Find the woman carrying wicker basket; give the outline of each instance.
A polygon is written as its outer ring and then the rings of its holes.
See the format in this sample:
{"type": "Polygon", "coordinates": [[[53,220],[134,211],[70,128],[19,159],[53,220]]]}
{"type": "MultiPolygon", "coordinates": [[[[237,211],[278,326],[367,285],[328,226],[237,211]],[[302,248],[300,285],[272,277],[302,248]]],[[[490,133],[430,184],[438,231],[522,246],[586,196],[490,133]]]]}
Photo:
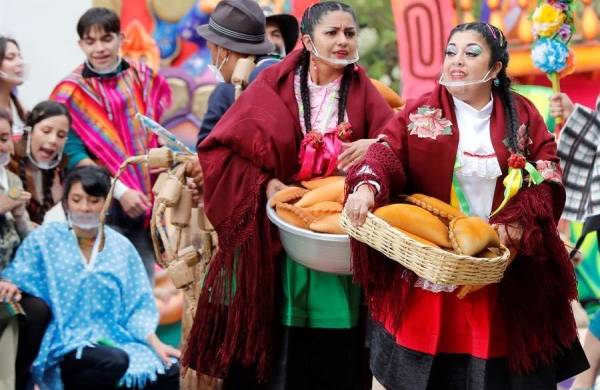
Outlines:
{"type": "Polygon", "coordinates": [[[357,326],[361,292],[349,276],[329,274],[310,270],[293,261],[282,252],[276,229],[268,220],[265,209],[268,197],[296,181],[331,175],[361,157],[393,113],[362,69],[355,64],[358,59],[357,44],[358,22],[351,7],[335,1],[316,3],[305,11],[301,25],[303,49],[292,52],[279,63],[264,70],[241,95],[198,148],[204,179],[204,200],[205,212],[218,233],[219,249],[211,261],[201,294],[183,362],[201,373],[225,379],[224,389],[260,388],[252,382],[269,382],[268,389],[361,389],[361,349],[364,344],[357,326]]]}
{"type": "Polygon", "coordinates": [[[356,240],[352,240],[355,277],[364,289],[372,320],[370,365],[379,386],[391,389],[556,389],[556,383],[583,370],[588,366],[578,341],[569,302],[577,296],[574,273],[556,228],[565,199],[554,139],[531,102],[510,90],[510,81],[507,76],[508,52],[506,39],[500,29],[485,23],[469,23],[454,27],[447,44],[440,83],[432,92],[408,103],[384,128],[387,144],[378,143],[369,147],[363,162],[352,167],[346,182],[348,194],[345,210],[354,225],[363,225],[369,209],[389,203],[398,194],[422,193],[447,202],[453,197],[464,213],[488,219],[495,226],[502,243],[510,249],[512,260],[500,283],[484,286],[439,286],[419,278],[412,272],[356,240]],[[520,185],[523,171],[526,185],[520,185]]]}

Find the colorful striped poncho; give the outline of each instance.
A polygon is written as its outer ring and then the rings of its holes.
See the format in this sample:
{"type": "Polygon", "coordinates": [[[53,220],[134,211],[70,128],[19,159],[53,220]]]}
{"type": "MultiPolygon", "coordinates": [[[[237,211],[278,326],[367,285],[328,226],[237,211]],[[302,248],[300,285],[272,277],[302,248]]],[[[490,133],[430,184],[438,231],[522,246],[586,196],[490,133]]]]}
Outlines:
{"type": "MultiPolygon", "coordinates": [[[[138,112],[158,121],[164,111],[171,104],[171,92],[166,80],[143,64],[127,63],[123,59],[124,70],[112,77],[83,77],[84,64],[80,66],[57,85],[51,95],[51,99],[66,105],[72,118],[72,128],[82,140],[89,151],[114,175],[122,163],[129,157],[146,153],[148,149],[157,146],[156,136],[146,131],[135,117],[138,112]]],[[[150,194],[151,185],[146,166],[130,166],[121,176],[121,180],[130,188],[150,194]]]]}

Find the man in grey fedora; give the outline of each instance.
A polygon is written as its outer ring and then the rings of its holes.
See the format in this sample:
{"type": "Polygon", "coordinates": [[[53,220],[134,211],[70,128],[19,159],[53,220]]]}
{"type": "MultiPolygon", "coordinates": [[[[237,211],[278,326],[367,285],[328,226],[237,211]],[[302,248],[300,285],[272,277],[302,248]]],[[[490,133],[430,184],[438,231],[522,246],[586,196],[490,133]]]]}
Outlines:
{"type": "Polygon", "coordinates": [[[285,48],[278,48],[270,42],[266,30],[267,19],[263,11],[255,0],[222,0],[215,8],[207,24],[197,27],[198,34],[205,38],[212,57],[211,68],[219,82],[209,98],[207,111],[204,116],[198,137],[198,143],[205,139],[219,120],[235,100],[234,88],[230,81],[237,63],[241,59],[254,55],[256,67],[249,75],[248,82],[252,82],[263,69],[278,62],[279,54],[294,47],[298,34],[298,22],[291,14],[283,18],[277,15],[276,22],[282,34],[285,48]]]}

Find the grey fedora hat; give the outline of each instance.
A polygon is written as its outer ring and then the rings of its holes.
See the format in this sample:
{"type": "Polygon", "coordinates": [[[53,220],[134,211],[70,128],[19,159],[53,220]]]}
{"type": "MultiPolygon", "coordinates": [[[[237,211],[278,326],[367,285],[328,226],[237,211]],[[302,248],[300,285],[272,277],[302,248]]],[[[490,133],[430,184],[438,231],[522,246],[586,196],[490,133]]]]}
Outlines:
{"type": "Polygon", "coordinates": [[[210,17],[208,24],[202,25],[197,27],[198,34],[210,42],[217,45],[242,54],[261,55],[269,53],[274,50],[274,45],[266,38],[265,31],[265,17],[261,8],[254,0],[221,0],[217,5],[210,17]]]}

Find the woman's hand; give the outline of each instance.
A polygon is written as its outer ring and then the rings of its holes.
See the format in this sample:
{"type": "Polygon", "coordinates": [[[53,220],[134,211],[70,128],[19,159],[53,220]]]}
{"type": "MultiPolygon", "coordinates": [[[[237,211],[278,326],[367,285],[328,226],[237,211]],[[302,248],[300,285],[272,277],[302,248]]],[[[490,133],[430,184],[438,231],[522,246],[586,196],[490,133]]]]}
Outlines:
{"type": "Polygon", "coordinates": [[[338,169],[339,169],[345,172],[350,166],[362,158],[365,154],[369,146],[376,142],[376,139],[361,139],[350,143],[343,143],[343,151],[338,157],[338,169]]]}
{"type": "Polygon", "coordinates": [[[355,226],[361,226],[365,222],[368,212],[373,208],[375,195],[370,185],[365,184],[361,184],[353,193],[348,196],[345,206],[345,210],[351,222],[355,226]]]}
{"type": "Polygon", "coordinates": [[[268,182],[266,191],[267,199],[269,199],[279,191],[287,187],[284,183],[282,183],[279,179],[273,178],[268,182]]]}
{"type": "Polygon", "coordinates": [[[523,231],[522,227],[518,224],[507,225],[501,224],[494,224],[492,226],[498,234],[501,243],[510,250],[509,265],[519,252],[523,231]]]}
{"type": "Polygon", "coordinates": [[[6,195],[0,195],[0,215],[12,211],[15,216],[23,215],[25,209],[25,205],[29,202],[32,196],[30,192],[24,191],[20,191],[19,196],[15,199],[6,195]]]}
{"type": "Polygon", "coordinates": [[[150,345],[168,368],[171,366],[172,362],[171,358],[173,357],[179,359],[182,353],[177,349],[169,345],[165,344],[153,333],[148,337],[148,341],[150,345]]]}
{"type": "Polygon", "coordinates": [[[17,286],[10,282],[5,280],[0,280],[0,302],[19,302],[21,299],[21,294],[17,286]]]}
{"type": "MultiPolygon", "coordinates": [[[[508,261],[509,265],[514,259],[518,253],[520,246],[523,230],[521,226],[517,224],[508,225],[500,224],[491,225],[498,234],[501,243],[510,250],[510,256],[508,261]]],[[[479,290],[486,286],[486,284],[478,284],[476,285],[466,285],[460,286],[457,292],[457,296],[460,300],[466,297],[466,296],[479,290]]]]}
{"type": "Polygon", "coordinates": [[[550,114],[553,118],[560,117],[565,119],[569,117],[574,109],[574,105],[568,96],[564,93],[556,93],[550,97],[550,114]]]}

